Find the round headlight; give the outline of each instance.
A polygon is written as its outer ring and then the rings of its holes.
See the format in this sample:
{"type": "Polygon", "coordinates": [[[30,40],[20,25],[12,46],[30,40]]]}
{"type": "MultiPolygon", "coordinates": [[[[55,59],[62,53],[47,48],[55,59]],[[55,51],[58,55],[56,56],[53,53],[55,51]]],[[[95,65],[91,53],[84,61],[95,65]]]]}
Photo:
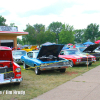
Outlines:
{"type": "Polygon", "coordinates": [[[91,59],[94,60],[94,58],[91,59]]]}
{"type": "Polygon", "coordinates": [[[14,71],[19,72],[21,71],[21,68],[15,68],[17,69],[14,71]]]}
{"type": "Polygon", "coordinates": [[[78,58],[77,61],[78,63],[78,58]]]}

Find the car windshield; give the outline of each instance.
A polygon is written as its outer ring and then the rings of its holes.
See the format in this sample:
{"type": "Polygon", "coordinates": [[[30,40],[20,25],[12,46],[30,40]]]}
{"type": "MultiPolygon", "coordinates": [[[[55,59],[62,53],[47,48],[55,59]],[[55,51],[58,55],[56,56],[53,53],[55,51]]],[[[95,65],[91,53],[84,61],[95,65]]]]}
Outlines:
{"type": "Polygon", "coordinates": [[[79,54],[81,53],[76,50],[66,50],[66,55],[71,55],[75,54],[79,54]]]}
{"type": "Polygon", "coordinates": [[[24,51],[13,51],[12,54],[15,55],[25,55],[27,53],[24,51]]]}

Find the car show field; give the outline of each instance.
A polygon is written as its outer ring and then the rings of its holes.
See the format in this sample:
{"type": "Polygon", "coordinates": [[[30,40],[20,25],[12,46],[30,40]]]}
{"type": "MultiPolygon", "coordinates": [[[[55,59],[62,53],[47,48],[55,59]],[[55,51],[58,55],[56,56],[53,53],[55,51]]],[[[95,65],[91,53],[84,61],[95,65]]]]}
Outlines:
{"type": "MultiPolygon", "coordinates": [[[[13,54],[12,56],[12,52],[5,53],[5,51],[4,49],[4,53],[2,53],[1,62],[3,62],[5,61],[5,65],[1,64],[0,68],[4,70],[5,66],[9,68],[12,67],[12,70],[10,71],[13,71],[14,75],[13,77],[8,76],[6,80],[10,80],[9,84],[1,84],[0,87],[0,95],[2,95],[0,98],[0,100],[29,100],[34,98],[50,90],[55,88],[60,85],[86,72],[94,68],[99,65],[100,65],[100,61],[96,61],[96,59],[94,56],[88,55],[80,55],[77,53],[75,51],[73,55],[71,51],[69,56],[73,56],[72,58],[74,58],[73,63],[75,59],[75,62],[76,60],[78,64],[74,63],[74,66],[69,66],[72,65],[68,62],[72,59],[70,58],[67,58],[59,57],[60,51],[62,52],[61,56],[64,56],[64,50],[62,50],[62,49],[64,45],[60,44],[52,44],[48,45],[44,45],[38,50],[29,51],[20,57],[22,63],[16,62],[17,60],[16,61],[13,54]],[[12,79],[18,77],[20,77],[19,76],[21,72],[21,77],[23,78],[22,82],[18,85],[19,84],[12,83],[12,79]],[[6,59],[7,61],[9,57],[9,62],[10,60],[9,66],[6,66],[6,59]],[[14,70],[14,66],[18,67],[18,69],[14,70]],[[5,54],[5,60],[3,59],[2,58],[5,54]],[[84,59],[85,64],[79,62],[82,62],[84,59]],[[20,72],[19,73],[19,68],[21,68],[20,72]],[[10,57],[6,56],[9,55],[10,53],[10,57]],[[12,64],[11,62],[13,62],[13,66],[12,64]],[[14,77],[15,76],[17,77],[14,77]]],[[[5,76],[7,73],[11,73],[8,71],[4,71],[3,75],[5,76]]],[[[18,54],[22,50],[17,50],[17,53],[14,54],[18,54]]],[[[67,50],[70,51],[70,49],[67,50]]],[[[17,57],[17,55],[14,56],[17,57]]],[[[15,58],[18,59],[20,58],[15,58]]],[[[1,72],[0,75],[2,74],[1,72]]],[[[18,80],[17,78],[16,81],[18,80]]],[[[11,49],[10,50],[11,52],[11,49]]],[[[13,51],[14,53],[14,50],[13,51]]],[[[20,54],[21,55],[21,52],[20,54]]],[[[3,77],[2,78],[3,80],[3,77]]]]}
{"type": "Polygon", "coordinates": [[[22,69],[22,74],[23,80],[20,85],[21,86],[15,86],[12,84],[8,84],[0,85],[0,91],[2,95],[0,98],[2,100],[29,100],[34,98],[54,88],[74,78],[92,69],[93,68],[94,68],[99,65],[100,65],[100,62],[98,61],[97,61],[90,66],[88,66],[88,67],[83,65],[79,66],[70,67],[66,69],[65,73],[61,73],[58,71],[45,71],[40,74],[42,75],[37,75],[34,73],[34,69],[25,70],[23,69],[23,65],[20,65],[22,69]]]}

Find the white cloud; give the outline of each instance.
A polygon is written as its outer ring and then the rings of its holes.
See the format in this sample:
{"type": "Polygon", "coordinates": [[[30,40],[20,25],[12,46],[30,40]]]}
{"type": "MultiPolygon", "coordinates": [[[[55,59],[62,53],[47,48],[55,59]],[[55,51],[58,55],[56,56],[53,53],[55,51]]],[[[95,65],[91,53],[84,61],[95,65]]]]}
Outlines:
{"type": "MultiPolygon", "coordinates": [[[[19,31],[23,31],[26,27],[26,23],[27,25],[28,23],[32,25],[36,24],[36,23],[45,25],[46,27],[51,23],[54,21],[56,22],[56,21],[71,25],[73,25],[75,29],[81,29],[85,28],[91,23],[95,23],[99,24],[100,9],[99,4],[99,0],[48,0],[16,0],[18,1],[10,0],[2,0],[2,3],[0,3],[0,14],[7,20],[6,22],[9,26],[11,22],[12,23],[15,23],[16,26],[18,26],[19,31]],[[27,16],[24,16],[22,17],[18,14],[23,14],[29,11],[38,11],[43,8],[47,9],[46,8],[46,7],[51,6],[51,11],[52,11],[56,10],[53,8],[52,10],[52,6],[58,7],[57,4],[59,4],[59,9],[60,8],[64,6],[65,9],[61,9],[61,10],[58,15],[58,13],[50,12],[50,14],[36,15],[35,16],[33,12],[31,15],[27,16]],[[9,12],[9,14],[5,14],[5,12],[9,12]],[[62,5],[62,4],[66,4],[64,5],[62,5]],[[61,4],[60,6],[60,2],[61,4]]],[[[45,11],[44,13],[46,13],[45,11]]]]}
{"type": "Polygon", "coordinates": [[[30,10],[34,10],[38,9],[51,5],[51,4],[56,2],[58,0],[48,0],[50,1],[46,0],[16,0],[18,1],[10,0],[2,0],[2,3],[0,3],[0,7],[5,8],[5,9],[10,11],[11,12],[25,12],[30,10]]]}

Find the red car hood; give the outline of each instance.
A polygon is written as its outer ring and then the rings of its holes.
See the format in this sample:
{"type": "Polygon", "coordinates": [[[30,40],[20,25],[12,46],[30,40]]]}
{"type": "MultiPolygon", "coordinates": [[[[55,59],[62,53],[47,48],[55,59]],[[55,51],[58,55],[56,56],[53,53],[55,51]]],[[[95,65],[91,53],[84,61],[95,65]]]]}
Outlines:
{"type": "MultiPolygon", "coordinates": [[[[69,58],[78,58],[87,57],[87,56],[87,55],[80,54],[78,55],[59,55],[59,57],[63,57],[66,58],[64,57],[69,58]]],[[[89,55],[88,54],[88,57],[93,57],[95,56],[89,55]]]]}
{"type": "Polygon", "coordinates": [[[59,57],[63,57],[72,58],[82,58],[82,57],[75,55],[59,55],[59,57]]]}

